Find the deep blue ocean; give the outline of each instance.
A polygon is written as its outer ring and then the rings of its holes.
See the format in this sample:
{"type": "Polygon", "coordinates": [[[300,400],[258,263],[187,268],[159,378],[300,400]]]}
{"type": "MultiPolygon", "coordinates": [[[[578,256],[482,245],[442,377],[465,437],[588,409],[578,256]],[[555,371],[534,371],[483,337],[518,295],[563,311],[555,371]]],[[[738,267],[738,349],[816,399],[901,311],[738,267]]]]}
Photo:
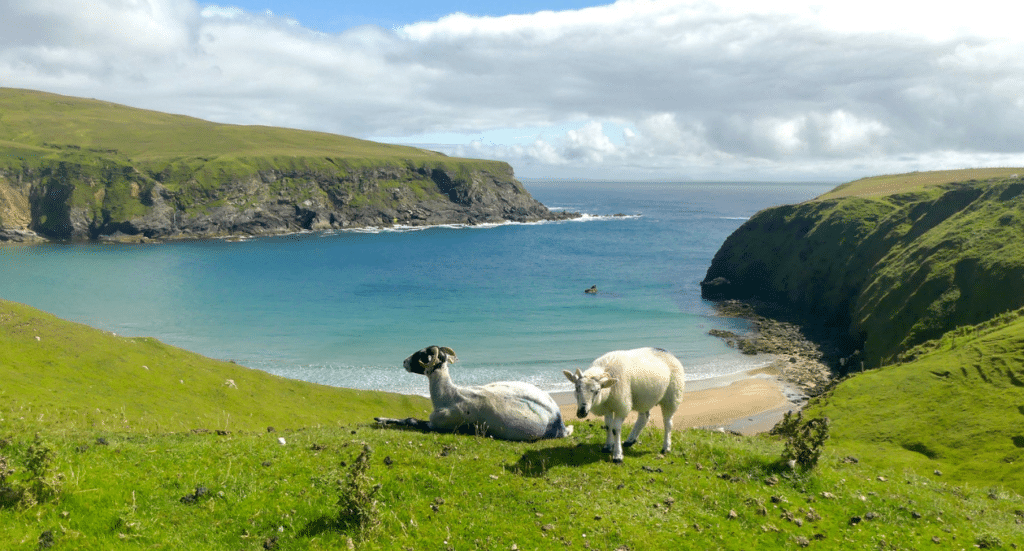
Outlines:
{"type": "Polygon", "coordinates": [[[830,184],[605,183],[528,180],[526,187],[548,207],[587,213],[583,219],[556,223],[321,232],[239,240],[224,239],[139,245],[84,243],[0,247],[0,296],[121,335],[154,337],[178,347],[292,378],[336,386],[427,394],[427,380],[401,368],[404,357],[433,343],[452,347],[460,358],[451,373],[459,384],[479,384],[496,380],[525,380],[551,391],[570,389],[561,371],[586,366],[599,355],[614,349],[655,346],[674,352],[686,367],[688,379],[706,378],[763,364],[763,358],[744,356],[706,333],[710,328],[743,329],[743,322],[714,317],[709,303],[701,299],[699,285],[718,247],[744,220],[765,207],[808,200],[835,187],[830,184]],[[582,292],[597,284],[596,296],[582,292]]]}

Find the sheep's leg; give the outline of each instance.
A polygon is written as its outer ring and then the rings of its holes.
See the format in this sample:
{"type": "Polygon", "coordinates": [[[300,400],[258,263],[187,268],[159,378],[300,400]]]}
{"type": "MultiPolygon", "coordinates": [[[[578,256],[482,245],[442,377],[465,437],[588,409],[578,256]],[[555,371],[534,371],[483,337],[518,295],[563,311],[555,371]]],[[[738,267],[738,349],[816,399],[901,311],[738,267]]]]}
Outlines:
{"type": "Polygon", "coordinates": [[[614,419],[612,415],[606,415],[605,418],[606,438],[606,442],[602,450],[603,453],[611,453],[613,449],[613,442],[612,433],[613,419],[614,419]]]}
{"type": "Polygon", "coordinates": [[[467,430],[466,427],[472,427],[475,431],[476,423],[466,416],[462,414],[457,407],[435,409],[430,416],[430,427],[436,430],[447,431],[452,431],[467,430]]]}
{"type": "Polygon", "coordinates": [[[628,448],[634,445],[637,441],[639,435],[646,425],[650,416],[650,411],[639,413],[638,418],[631,431],[626,441],[622,445],[623,447],[628,448]]]}
{"type": "Polygon", "coordinates": [[[609,425],[609,432],[612,442],[612,447],[611,451],[612,455],[612,461],[615,463],[623,463],[623,453],[621,441],[621,431],[624,418],[612,418],[612,419],[609,425]]]}
{"type": "Polygon", "coordinates": [[[411,417],[404,419],[385,418],[381,417],[374,417],[375,421],[385,426],[390,425],[408,426],[425,431],[430,431],[431,427],[428,421],[416,419],[411,417]]]}
{"type": "Polygon", "coordinates": [[[667,408],[666,406],[662,405],[664,432],[665,430],[664,436],[663,447],[661,453],[666,454],[670,452],[671,448],[671,438],[673,427],[673,417],[675,412],[675,408],[667,408]]]}

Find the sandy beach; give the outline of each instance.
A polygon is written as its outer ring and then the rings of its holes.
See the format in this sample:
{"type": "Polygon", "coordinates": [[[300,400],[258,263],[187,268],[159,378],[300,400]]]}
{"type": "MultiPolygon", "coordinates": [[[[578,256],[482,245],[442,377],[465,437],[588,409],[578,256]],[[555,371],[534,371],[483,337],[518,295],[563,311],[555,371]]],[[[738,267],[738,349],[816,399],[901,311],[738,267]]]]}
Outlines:
{"type": "MultiPolygon", "coordinates": [[[[687,382],[683,402],[673,418],[674,429],[679,430],[692,428],[721,429],[745,435],[751,435],[769,431],[789,411],[799,410],[807,398],[797,388],[787,383],[769,369],[760,369],[724,376],[687,382]]],[[[574,393],[553,393],[567,422],[578,421],[574,393]]],[[[661,411],[656,407],[652,411],[649,423],[659,428],[663,426],[661,411]]],[[[626,424],[630,425],[636,420],[636,411],[627,416],[626,424]]],[[[588,420],[602,420],[602,418],[590,415],[588,420]]]]}

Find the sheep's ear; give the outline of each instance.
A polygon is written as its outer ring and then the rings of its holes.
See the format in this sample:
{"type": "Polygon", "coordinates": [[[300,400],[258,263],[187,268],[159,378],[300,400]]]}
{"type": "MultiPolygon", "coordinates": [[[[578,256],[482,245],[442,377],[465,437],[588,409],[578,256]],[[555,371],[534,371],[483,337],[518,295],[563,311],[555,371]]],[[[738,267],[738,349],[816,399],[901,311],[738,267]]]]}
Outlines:
{"type": "Polygon", "coordinates": [[[563,369],[563,373],[569,381],[575,384],[579,379],[579,377],[571,372],[572,371],[564,370],[563,369]]]}
{"type": "Polygon", "coordinates": [[[455,353],[452,348],[446,347],[440,347],[439,349],[441,353],[445,354],[446,357],[447,358],[441,361],[446,361],[452,363],[456,362],[458,359],[455,353]]]}
{"type": "Polygon", "coordinates": [[[614,378],[605,378],[600,381],[601,387],[603,389],[609,388],[618,382],[618,380],[614,378]]]}

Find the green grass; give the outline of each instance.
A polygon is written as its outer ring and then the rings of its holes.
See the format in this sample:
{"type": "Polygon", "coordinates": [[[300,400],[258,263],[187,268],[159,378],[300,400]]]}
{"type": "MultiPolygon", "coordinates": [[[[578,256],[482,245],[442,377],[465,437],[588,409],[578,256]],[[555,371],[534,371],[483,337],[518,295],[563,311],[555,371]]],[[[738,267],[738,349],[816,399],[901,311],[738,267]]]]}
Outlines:
{"type": "Polygon", "coordinates": [[[893,455],[861,446],[846,435],[847,423],[837,415],[834,440],[828,444],[818,468],[806,473],[790,471],[780,460],[783,444],[769,435],[751,438],[694,430],[678,432],[671,454],[660,456],[658,430],[651,430],[618,466],[599,450],[604,438],[600,423],[578,422],[572,438],[516,444],[466,435],[429,434],[374,426],[372,416],[426,415],[425,400],[383,393],[359,393],[282,379],[174,349],[150,339],[124,338],[67,322],[18,304],[2,302],[0,306],[0,453],[17,471],[7,483],[28,486],[33,480],[26,466],[29,447],[49,450],[52,459],[39,478],[52,482],[57,494],[39,503],[0,506],[0,549],[36,549],[51,539],[56,549],[514,549],[778,549],[799,548],[836,549],[1009,548],[1021,542],[1024,500],[1007,485],[974,471],[964,471],[964,481],[931,475],[932,465],[886,460],[893,455]],[[365,474],[377,486],[377,513],[365,532],[338,521],[340,489],[364,445],[373,450],[365,474]],[[231,377],[238,389],[223,385],[231,377]]]}
{"type": "Polygon", "coordinates": [[[374,410],[398,410],[398,416],[423,415],[431,410],[428,399],[335,388],[283,378],[228,362],[214,360],[147,338],[122,337],[63,320],[23,305],[0,300],[0,363],[3,383],[0,387],[0,410],[7,419],[24,419],[50,431],[180,432],[193,429],[258,431],[272,425],[279,429],[315,426],[338,426],[374,417],[374,410]]]}
{"type": "Polygon", "coordinates": [[[798,548],[802,542],[819,549],[878,548],[883,540],[896,549],[931,548],[936,537],[947,546],[972,547],[978,540],[1018,542],[1020,498],[1000,489],[974,489],[947,485],[931,477],[843,462],[844,457],[828,453],[818,472],[799,476],[777,470],[778,445],[768,440],[693,431],[682,433],[672,454],[660,458],[649,445],[628,454],[625,465],[614,465],[599,451],[600,427],[582,424],[580,434],[567,440],[515,444],[467,436],[424,434],[358,426],[343,430],[322,428],[274,434],[104,436],[106,445],[96,444],[95,434],[51,439],[57,457],[56,468],[67,474],[59,498],[34,507],[0,509],[0,540],[8,549],[34,549],[41,533],[52,529],[61,549],[260,549],[273,537],[281,549],[345,549],[350,537],[358,549],[588,549],[691,549],[798,548]],[[337,526],[338,485],[365,442],[373,451],[367,475],[380,486],[378,526],[365,533],[337,526]],[[209,490],[193,504],[180,501],[200,486],[209,490]]]}
{"type": "Polygon", "coordinates": [[[860,197],[882,197],[897,194],[913,193],[928,187],[953,182],[962,182],[1009,178],[1024,174],[1024,168],[983,168],[917,172],[869,177],[844,184],[817,198],[816,200],[824,200],[855,196],[860,197]]]}
{"type": "Polygon", "coordinates": [[[440,153],[418,148],[380,143],[327,133],[274,127],[221,124],[185,116],[133,108],[107,102],[11,88],[0,88],[0,158],[11,168],[20,168],[24,163],[35,164],[46,159],[89,165],[103,163],[135,167],[158,181],[182,182],[193,176],[205,185],[266,170],[278,170],[286,173],[309,173],[344,174],[351,170],[401,165],[412,170],[450,165],[466,174],[479,169],[500,170],[506,164],[493,161],[450,158],[440,153]]]}
{"type": "Polygon", "coordinates": [[[865,461],[879,466],[899,464],[924,472],[941,471],[944,477],[955,482],[997,481],[1018,492],[1024,492],[1024,328],[1024,310],[1017,310],[997,317],[982,325],[961,328],[908,352],[901,363],[859,374],[841,384],[826,398],[809,410],[810,415],[828,416],[834,421],[832,437],[835,444],[859,450],[865,461]]]}
{"type": "Polygon", "coordinates": [[[35,151],[60,151],[104,155],[112,158],[131,159],[144,162],[179,157],[253,156],[410,159],[444,159],[445,155],[423,149],[378,143],[332,134],[272,127],[220,124],[189,117],[133,108],[111,103],[20,89],[0,88],[0,146],[17,147],[35,151]]]}

